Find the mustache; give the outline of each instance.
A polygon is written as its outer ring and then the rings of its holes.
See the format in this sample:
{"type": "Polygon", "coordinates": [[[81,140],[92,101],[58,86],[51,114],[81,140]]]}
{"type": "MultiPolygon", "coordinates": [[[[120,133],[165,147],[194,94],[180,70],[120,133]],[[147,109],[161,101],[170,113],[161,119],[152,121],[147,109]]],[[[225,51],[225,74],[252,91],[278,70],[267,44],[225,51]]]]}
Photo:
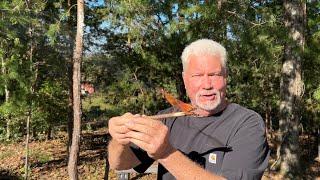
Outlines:
{"type": "Polygon", "coordinates": [[[198,96],[209,95],[213,95],[214,94],[215,95],[219,93],[220,92],[214,89],[210,90],[202,90],[197,93],[198,96]]]}

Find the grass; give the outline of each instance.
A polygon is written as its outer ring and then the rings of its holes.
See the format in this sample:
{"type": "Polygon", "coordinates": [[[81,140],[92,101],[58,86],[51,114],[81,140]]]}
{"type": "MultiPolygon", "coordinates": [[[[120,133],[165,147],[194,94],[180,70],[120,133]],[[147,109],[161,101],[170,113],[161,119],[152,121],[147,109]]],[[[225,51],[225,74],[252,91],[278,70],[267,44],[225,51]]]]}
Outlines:
{"type": "Polygon", "coordinates": [[[35,160],[37,162],[43,164],[48,162],[52,160],[53,160],[53,158],[50,154],[45,151],[41,150],[34,150],[30,152],[30,158],[35,160]]]}
{"type": "Polygon", "coordinates": [[[12,152],[8,151],[3,151],[5,152],[1,152],[0,155],[0,160],[4,159],[9,158],[14,155],[12,152]]]}
{"type": "Polygon", "coordinates": [[[96,94],[96,95],[89,97],[84,98],[82,102],[83,109],[88,111],[93,107],[98,107],[102,110],[106,110],[110,108],[110,105],[105,102],[106,96],[105,96],[101,94],[96,94]]]}
{"type": "MultiPolygon", "coordinates": [[[[67,166],[67,157],[66,145],[67,143],[66,138],[67,134],[64,132],[60,132],[64,137],[46,141],[30,141],[30,171],[29,175],[30,179],[68,179],[67,166]]],[[[106,152],[106,148],[107,144],[104,140],[105,136],[95,137],[94,141],[83,141],[80,150],[80,157],[78,169],[79,171],[80,180],[85,179],[103,179],[104,175],[106,152]],[[101,141],[101,146],[94,146],[97,139],[101,141]]],[[[25,147],[23,142],[16,142],[9,144],[0,144],[0,180],[9,175],[16,177],[11,179],[21,179],[24,175],[24,157],[25,147]]],[[[320,179],[320,162],[312,162],[311,166],[304,166],[308,171],[308,173],[304,179],[320,179]]],[[[151,180],[156,179],[156,174],[131,174],[132,179],[147,180],[151,180]]],[[[281,179],[276,171],[267,171],[263,177],[263,180],[276,179],[281,179]]],[[[109,174],[109,180],[116,180],[117,176],[116,172],[110,169],[109,174]]],[[[301,142],[306,142],[305,138],[301,138],[301,142]]]]}
{"type": "Polygon", "coordinates": [[[83,115],[85,116],[87,120],[91,120],[108,119],[109,117],[116,116],[121,114],[121,111],[118,106],[116,106],[112,104],[106,103],[106,96],[102,94],[94,94],[94,95],[86,97],[82,100],[83,115]]]}

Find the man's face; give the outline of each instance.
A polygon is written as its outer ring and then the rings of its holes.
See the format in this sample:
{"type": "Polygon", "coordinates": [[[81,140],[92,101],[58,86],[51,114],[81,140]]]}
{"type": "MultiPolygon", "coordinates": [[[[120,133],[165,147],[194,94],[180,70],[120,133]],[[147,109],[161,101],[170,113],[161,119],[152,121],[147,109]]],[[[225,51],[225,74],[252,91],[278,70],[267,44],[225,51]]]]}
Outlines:
{"type": "Polygon", "coordinates": [[[183,73],[183,77],[186,90],[192,104],[197,107],[204,110],[208,111],[212,111],[218,107],[225,98],[226,94],[226,82],[227,84],[226,76],[226,72],[223,68],[220,59],[219,61],[220,56],[206,55],[201,56],[189,56],[190,60],[186,70],[183,73]]]}

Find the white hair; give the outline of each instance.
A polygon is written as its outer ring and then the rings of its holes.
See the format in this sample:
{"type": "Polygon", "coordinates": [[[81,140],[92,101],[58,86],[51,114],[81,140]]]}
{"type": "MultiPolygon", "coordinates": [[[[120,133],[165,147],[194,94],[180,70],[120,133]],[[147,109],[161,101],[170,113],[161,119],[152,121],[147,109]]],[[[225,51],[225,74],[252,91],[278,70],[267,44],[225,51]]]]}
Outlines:
{"type": "Polygon", "coordinates": [[[226,50],[221,44],[215,41],[207,39],[200,39],[198,40],[193,42],[186,47],[185,48],[182,53],[181,57],[183,66],[183,71],[185,71],[186,70],[189,63],[190,57],[192,55],[196,56],[209,55],[214,55],[212,56],[218,55],[220,56],[220,60],[223,68],[226,70],[227,55],[226,50]]]}

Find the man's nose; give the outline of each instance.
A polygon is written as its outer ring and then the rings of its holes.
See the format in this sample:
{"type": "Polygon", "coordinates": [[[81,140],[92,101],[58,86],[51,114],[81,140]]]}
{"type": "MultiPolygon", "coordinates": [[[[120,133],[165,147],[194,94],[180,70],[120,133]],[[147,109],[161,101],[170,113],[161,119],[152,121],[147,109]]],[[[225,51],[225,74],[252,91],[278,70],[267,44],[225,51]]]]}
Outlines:
{"type": "Polygon", "coordinates": [[[203,81],[203,88],[206,89],[212,89],[213,88],[212,85],[212,81],[208,75],[205,75],[203,81]]]}

